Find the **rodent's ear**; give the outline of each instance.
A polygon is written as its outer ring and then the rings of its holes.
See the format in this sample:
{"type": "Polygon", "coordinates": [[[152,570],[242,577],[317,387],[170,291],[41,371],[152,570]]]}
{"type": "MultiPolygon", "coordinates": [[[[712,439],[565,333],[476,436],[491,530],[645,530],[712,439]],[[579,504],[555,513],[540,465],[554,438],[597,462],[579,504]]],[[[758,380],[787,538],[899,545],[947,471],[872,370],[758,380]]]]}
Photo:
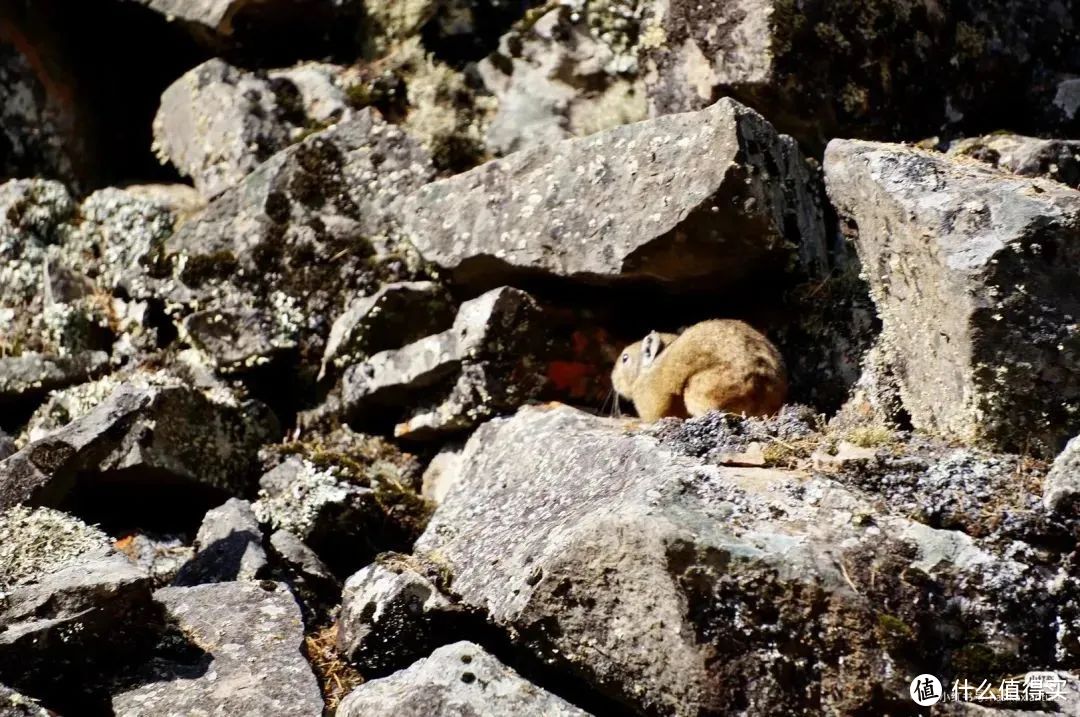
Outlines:
{"type": "Polygon", "coordinates": [[[641,363],[642,367],[649,365],[661,351],[663,347],[662,339],[659,333],[654,331],[649,333],[642,341],[641,358],[641,363]]]}

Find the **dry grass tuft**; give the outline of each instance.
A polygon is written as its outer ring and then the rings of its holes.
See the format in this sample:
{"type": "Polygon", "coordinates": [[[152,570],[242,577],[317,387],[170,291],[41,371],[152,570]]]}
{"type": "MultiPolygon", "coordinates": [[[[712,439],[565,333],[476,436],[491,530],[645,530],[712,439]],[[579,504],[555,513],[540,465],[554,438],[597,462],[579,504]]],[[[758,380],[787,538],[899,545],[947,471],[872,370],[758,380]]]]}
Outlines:
{"type": "Polygon", "coordinates": [[[330,625],[306,636],[305,641],[305,650],[319,682],[326,705],[326,714],[332,714],[344,697],[365,681],[358,671],[342,659],[335,649],[337,625],[330,625]]]}

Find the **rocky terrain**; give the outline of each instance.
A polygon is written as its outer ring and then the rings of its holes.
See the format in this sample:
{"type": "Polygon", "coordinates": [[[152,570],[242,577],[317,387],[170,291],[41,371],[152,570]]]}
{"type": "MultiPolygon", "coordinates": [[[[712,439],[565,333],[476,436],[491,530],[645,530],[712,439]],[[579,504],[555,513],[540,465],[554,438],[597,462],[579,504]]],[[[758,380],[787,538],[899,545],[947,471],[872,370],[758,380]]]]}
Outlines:
{"type": "Polygon", "coordinates": [[[928,715],[1080,714],[1080,9],[1074,0],[940,2],[595,0],[0,0],[0,716],[289,717],[928,715]],[[608,373],[624,343],[714,317],[743,318],[777,342],[790,374],[789,405],[768,419],[722,414],[644,424],[612,395],[608,373]],[[932,674],[947,697],[931,707],[916,702],[913,679],[932,674]]]}

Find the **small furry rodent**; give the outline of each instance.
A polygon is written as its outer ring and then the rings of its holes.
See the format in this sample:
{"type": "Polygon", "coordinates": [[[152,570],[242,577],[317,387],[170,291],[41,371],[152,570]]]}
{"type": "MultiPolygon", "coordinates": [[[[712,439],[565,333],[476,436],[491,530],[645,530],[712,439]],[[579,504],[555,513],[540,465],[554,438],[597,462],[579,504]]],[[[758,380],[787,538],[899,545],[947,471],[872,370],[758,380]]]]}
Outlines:
{"type": "Polygon", "coordinates": [[[689,327],[680,334],[651,332],[642,340],[627,347],[616,361],[611,378],[614,389],[623,397],[633,402],[640,418],[651,422],[663,417],[696,417],[716,409],[727,412],[757,416],[775,413],[783,405],[787,390],[786,370],[780,353],[766,337],[744,322],[733,320],[709,320],[689,327]]]}

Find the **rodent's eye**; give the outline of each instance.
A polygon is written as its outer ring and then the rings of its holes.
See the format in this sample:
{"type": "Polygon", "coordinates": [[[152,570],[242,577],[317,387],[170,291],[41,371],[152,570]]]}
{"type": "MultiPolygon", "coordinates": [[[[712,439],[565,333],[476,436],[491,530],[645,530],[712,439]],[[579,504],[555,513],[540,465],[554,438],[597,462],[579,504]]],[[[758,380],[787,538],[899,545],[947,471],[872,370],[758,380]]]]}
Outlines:
{"type": "Polygon", "coordinates": [[[626,363],[629,361],[630,357],[629,352],[622,354],[621,359],[622,363],[626,363]]]}

